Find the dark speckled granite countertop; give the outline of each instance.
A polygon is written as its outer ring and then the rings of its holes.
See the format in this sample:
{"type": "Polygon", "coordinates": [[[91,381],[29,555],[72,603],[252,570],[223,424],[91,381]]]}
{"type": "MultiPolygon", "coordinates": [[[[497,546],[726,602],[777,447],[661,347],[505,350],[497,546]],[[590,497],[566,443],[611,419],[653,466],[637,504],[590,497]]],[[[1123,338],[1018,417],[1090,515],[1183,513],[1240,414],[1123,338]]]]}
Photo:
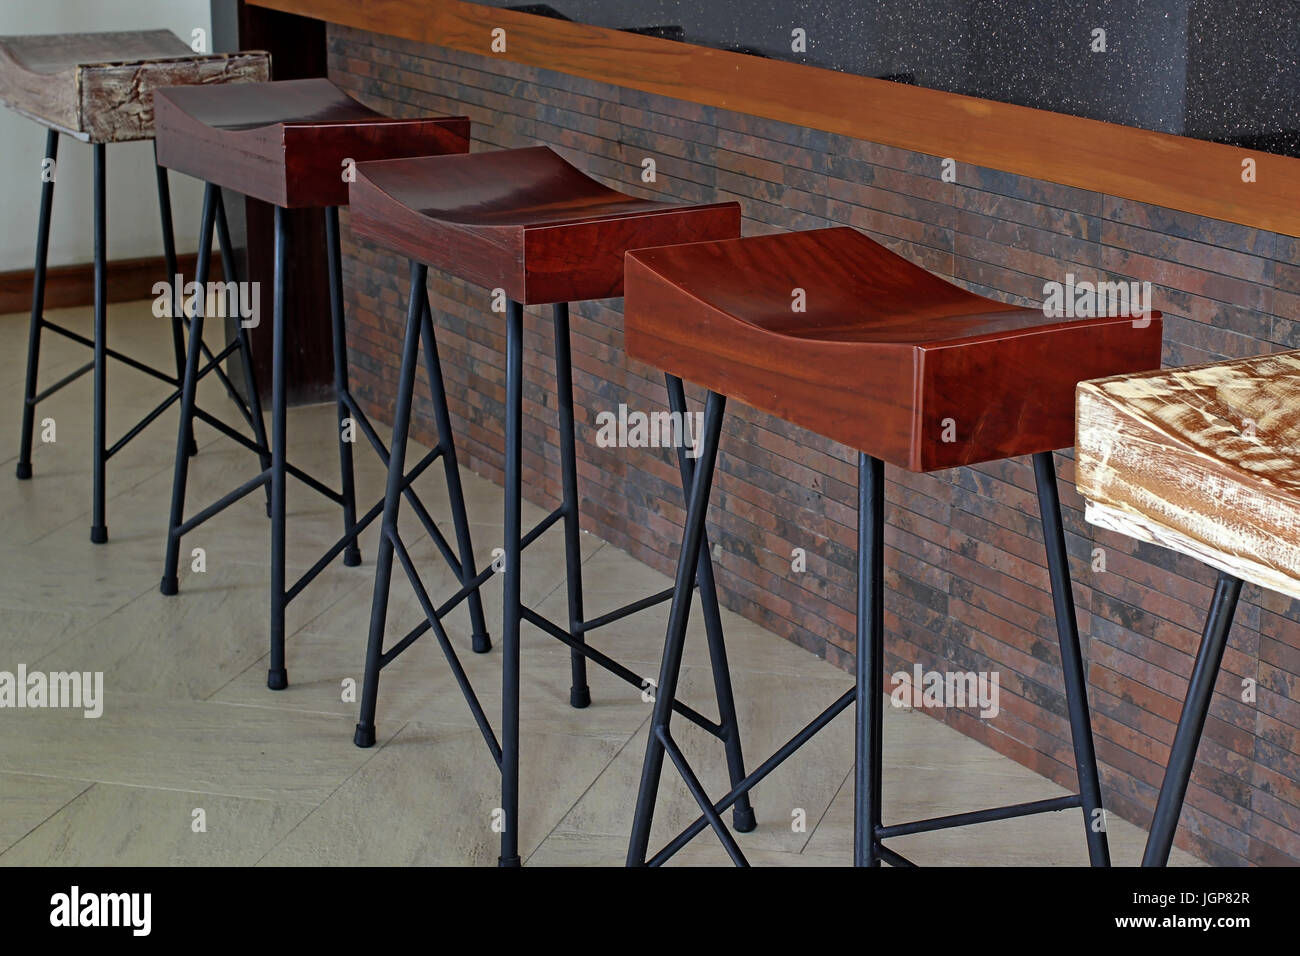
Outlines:
{"type": "Polygon", "coordinates": [[[728,49],[1074,115],[1300,157],[1300,0],[815,0],[552,0],[546,5],[493,0],[475,0],[486,5],[522,9],[605,27],[643,30],[690,43],[728,49]],[[806,50],[794,51],[796,28],[806,32],[806,50]],[[1093,51],[1100,38],[1095,30],[1105,30],[1105,52],[1093,51]]]}

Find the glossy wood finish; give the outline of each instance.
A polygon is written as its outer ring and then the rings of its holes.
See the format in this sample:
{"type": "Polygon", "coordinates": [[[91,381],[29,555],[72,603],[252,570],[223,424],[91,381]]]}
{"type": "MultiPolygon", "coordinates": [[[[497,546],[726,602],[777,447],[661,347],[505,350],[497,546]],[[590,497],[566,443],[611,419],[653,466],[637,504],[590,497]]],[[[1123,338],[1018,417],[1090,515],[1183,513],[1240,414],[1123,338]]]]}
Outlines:
{"type": "Polygon", "coordinates": [[[951,157],[959,164],[973,164],[1300,237],[1300,159],[1239,149],[1235,147],[737,53],[504,10],[456,0],[248,0],[253,4],[425,43],[554,70],[607,83],[930,154],[938,177],[940,158],[951,157]],[[507,52],[490,52],[492,28],[507,30],[507,52]],[[1257,162],[1256,182],[1242,183],[1242,160],[1249,156],[1257,162]]]}
{"type": "Polygon", "coordinates": [[[702,385],[905,469],[927,471],[1067,447],[1073,442],[1075,384],[1085,378],[1157,367],[1160,360],[1160,314],[1136,323],[1128,317],[1053,321],[1037,309],[1015,308],[975,295],[925,271],[851,228],[836,228],[630,252],[627,257],[624,346],[629,357],[702,385]],[[804,292],[806,311],[794,312],[796,289],[804,292]]]}
{"type": "Polygon", "coordinates": [[[105,143],[148,139],[154,137],[153,93],[158,88],[191,84],[212,85],[268,80],[269,56],[262,52],[205,55],[193,52],[188,45],[167,30],[0,37],[0,101],[46,126],[88,142],[105,143]]]}
{"type": "Polygon", "coordinates": [[[1078,388],[1076,478],[1090,522],[1188,555],[1236,577],[1294,597],[1300,597],[1300,350],[1246,359],[1081,383],[1078,388]]]}
{"type": "Polygon", "coordinates": [[[741,210],[736,202],[689,206],[641,199],[624,195],[591,179],[546,146],[471,154],[361,164],[351,191],[351,227],[355,235],[486,288],[503,288],[511,299],[527,304],[581,301],[620,296],[623,290],[623,256],[627,249],[738,236],[741,210]]]}
{"type": "Polygon", "coordinates": [[[463,153],[469,146],[469,120],[464,117],[393,119],[369,109],[323,78],[223,87],[182,87],[160,91],[155,98],[159,162],[164,166],[285,208],[347,205],[348,185],[344,178],[344,160],[363,161],[384,158],[463,153]]]}

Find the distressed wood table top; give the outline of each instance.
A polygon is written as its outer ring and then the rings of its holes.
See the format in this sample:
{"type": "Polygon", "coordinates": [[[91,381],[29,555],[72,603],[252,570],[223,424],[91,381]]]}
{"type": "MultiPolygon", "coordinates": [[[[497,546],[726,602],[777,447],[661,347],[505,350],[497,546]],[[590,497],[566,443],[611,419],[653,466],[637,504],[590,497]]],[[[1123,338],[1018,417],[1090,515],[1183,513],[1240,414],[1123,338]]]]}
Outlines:
{"type": "Polygon", "coordinates": [[[151,139],[154,135],[153,92],[162,87],[268,80],[270,71],[269,54],[256,51],[227,54],[199,54],[167,30],[0,37],[0,102],[46,126],[86,142],[103,143],[151,139]]]}
{"type": "Polygon", "coordinates": [[[1077,391],[1077,485],[1086,502],[1089,522],[1193,556],[1214,568],[1293,597],[1300,597],[1300,350],[1219,363],[1081,383],[1077,391]]]}
{"type": "Polygon", "coordinates": [[[626,260],[625,347],[628,355],[911,471],[929,471],[1069,447],[1074,438],[1074,386],[1083,379],[1159,366],[1161,315],[1086,318],[1067,321],[1046,317],[1042,309],[1015,307],[979,296],[929,272],[847,226],[631,252],[626,260]]]}

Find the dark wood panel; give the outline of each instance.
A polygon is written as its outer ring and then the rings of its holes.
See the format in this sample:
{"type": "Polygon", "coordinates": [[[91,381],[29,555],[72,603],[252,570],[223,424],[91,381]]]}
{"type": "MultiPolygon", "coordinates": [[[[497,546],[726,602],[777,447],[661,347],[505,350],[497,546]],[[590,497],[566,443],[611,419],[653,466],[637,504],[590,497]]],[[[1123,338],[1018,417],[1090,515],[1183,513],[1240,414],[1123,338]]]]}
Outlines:
{"type": "MultiPolygon", "coordinates": [[[[287,217],[290,263],[285,300],[293,305],[288,315],[286,373],[289,403],[304,404],[332,399],[333,353],[328,329],[329,295],[323,209],[292,210],[287,217]]],[[[325,22],[293,11],[284,12],[251,5],[242,0],[214,0],[214,26],[222,19],[215,11],[216,6],[234,7],[238,48],[270,51],[272,79],[297,79],[327,76],[327,56],[325,22]]],[[[259,282],[261,315],[272,315],[274,247],[273,209],[257,200],[245,200],[242,204],[246,264],[240,276],[259,282]]],[[[261,390],[269,396],[271,384],[271,326],[268,321],[252,332],[255,371],[261,390]]],[[[222,16],[228,21],[232,15],[228,9],[222,16]]]]}
{"type": "MultiPolygon", "coordinates": [[[[164,259],[160,256],[108,262],[107,271],[108,302],[120,302],[154,298],[153,284],[165,280],[166,268],[164,259]]],[[[93,263],[48,268],[45,301],[46,309],[93,305],[93,263]]],[[[32,269],[0,273],[0,314],[30,313],[34,276],[32,269]]],[[[179,265],[182,275],[194,276],[195,255],[179,256],[179,265]]],[[[215,251],[212,260],[213,278],[217,279],[222,277],[221,258],[215,251]]]]}

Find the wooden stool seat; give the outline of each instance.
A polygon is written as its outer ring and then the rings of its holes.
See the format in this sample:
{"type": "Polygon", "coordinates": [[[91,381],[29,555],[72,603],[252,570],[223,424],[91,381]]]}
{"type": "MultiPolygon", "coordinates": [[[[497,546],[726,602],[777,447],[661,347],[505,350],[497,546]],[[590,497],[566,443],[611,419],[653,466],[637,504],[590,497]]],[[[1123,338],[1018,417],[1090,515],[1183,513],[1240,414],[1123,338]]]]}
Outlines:
{"type": "Polygon", "coordinates": [[[364,164],[351,191],[352,231],[389,249],[489,289],[503,288],[510,299],[527,305],[609,298],[623,294],[623,254],[630,248],[691,242],[739,233],[739,207],[735,202],[687,206],[631,197],[597,183],[545,146],[454,156],[434,156],[364,164]]]}
{"type": "Polygon", "coordinates": [[[216,85],[267,80],[269,73],[269,55],[264,52],[200,55],[168,30],[34,35],[0,37],[0,102],[46,126],[92,144],[152,139],[154,135],[153,93],[158,88],[191,84],[216,85]]]}
{"type": "Polygon", "coordinates": [[[348,202],[349,159],[356,163],[375,159],[466,152],[469,140],[469,119],[462,117],[394,119],[371,110],[325,79],[308,79],[214,87],[178,87],[157,92],[155,105],[159,164],[283,208],[343,206],[348,202]]]}
{"type": "Polygon", "coordinates": [[[1148,369],[1160,363],[1161,316],[1054,320],[1040,310],[1008,306],[966,291],[924,270],[851,228],[835,228],[636,251],[626,257],[625,349],[630,357],[694,382],[895,465],[915,471],[927,471],[1048,451],[1073,444],[1075,384],[1085,378],[1148,369]]]}
{"type": "Polygon", "coordinates": [[[1078,387],[1077,484],[1086,501],[1089,522],[1191,556],[1219,570],[1292,597],[1300,597],[1300,350],[1188,368],[1164,370],[1081,383],[1078,387]]]}

